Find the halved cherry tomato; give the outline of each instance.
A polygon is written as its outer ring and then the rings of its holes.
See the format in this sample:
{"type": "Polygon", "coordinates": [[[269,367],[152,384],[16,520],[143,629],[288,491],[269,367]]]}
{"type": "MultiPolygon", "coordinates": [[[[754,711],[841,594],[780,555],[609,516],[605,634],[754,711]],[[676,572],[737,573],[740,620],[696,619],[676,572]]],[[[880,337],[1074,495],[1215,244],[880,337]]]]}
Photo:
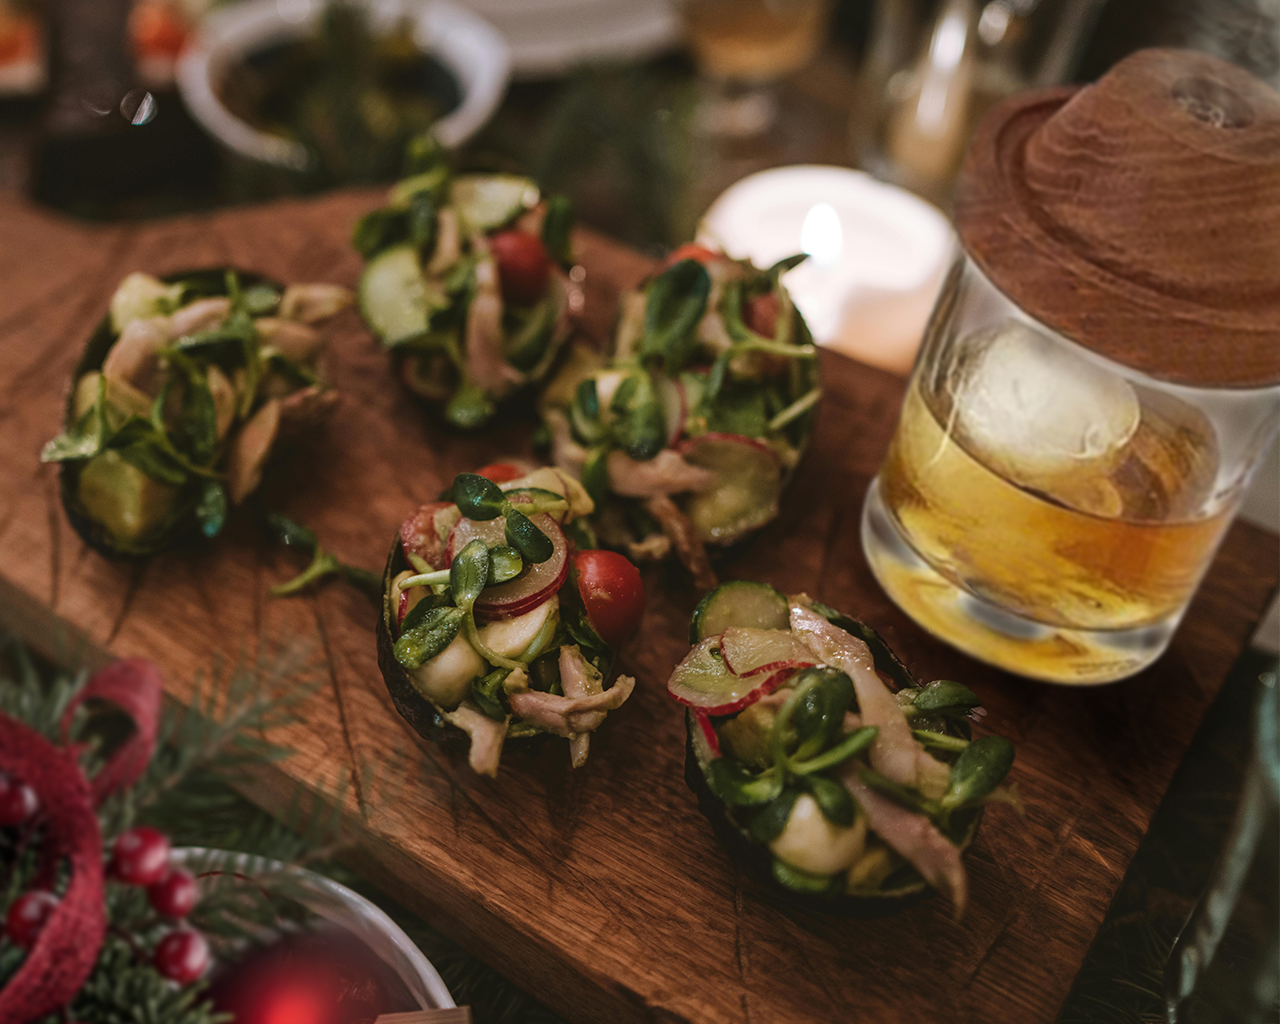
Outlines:
{"type": "Polygon", "coordinates": [[[668,255],[663,264],[664,269],[684,260],[689,259],[695,260],[703,264],[715,261],[723,258],[721,254],[701,245],[694,243],[685,243],[668,255]]]}
{"type": "Polygon", "coordinates": [[[754,296],[746,300],[743,307],[743,316],[746,326],[757,334],[770,339],[775,338],[777,334],[777,321],[780,309],[779,301],[774,291],[765,294],[754,296]]]}
{"type": "Polygon", "coordinates": [[[503,297],[510,304],[527,306],[537,302],[546,294],[552,265],[550,257],[541,240],[536,236],[518,229],[510,229],[491,236],[489,240],[490,249],[496,261],[503,297]]]}
{"type": "Polygon", "coordinates": [[[508,463],[489,464],[474,471],[476,475],[482,476],[497,484],[502,484],[526,475],[519,467],[508,463]]]}
{"type": "Polygon", "coordinates": [[[639,570],[623,555],[608,550],[584,550],[573,554],[573,565],[579,591],[590,623],[600,637],[612,646],[619,646],[636,630],[643,613],[645,594],[639,570]]]}

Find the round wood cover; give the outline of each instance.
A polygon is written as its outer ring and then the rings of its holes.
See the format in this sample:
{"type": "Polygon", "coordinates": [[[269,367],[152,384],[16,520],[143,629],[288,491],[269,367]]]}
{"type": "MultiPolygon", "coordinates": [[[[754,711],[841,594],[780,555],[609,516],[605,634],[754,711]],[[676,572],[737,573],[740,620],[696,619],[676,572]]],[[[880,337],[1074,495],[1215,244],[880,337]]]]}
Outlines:
{"type": "Polygon", "coordinates": [[[1014,97],[995,107],[980,125],[957,186],[956,223],[963,245],[995,285],[1032,316],[1094,351],[1162,380],[1207,387],[1258,387],[1280,383],[1280,94],[1243,70],[1210,55],[1180,50],[1145,50],[1128,57],[1092,86],[1034,91],[1014,97]]]}

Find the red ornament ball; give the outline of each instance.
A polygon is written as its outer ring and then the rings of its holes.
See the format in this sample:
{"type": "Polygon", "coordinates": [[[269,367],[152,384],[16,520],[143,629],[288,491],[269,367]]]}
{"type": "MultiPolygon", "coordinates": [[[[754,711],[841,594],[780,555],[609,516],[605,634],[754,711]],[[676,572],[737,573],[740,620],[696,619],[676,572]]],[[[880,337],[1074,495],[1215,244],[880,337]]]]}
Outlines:
{"type": "Polygon", "coordinates": [[[199,932],[188,929],[179,929],[171,932],[164,936],[157,945],[154,956],[154,965],[161,975],[167,979],[182,984],[188,984],[200,978],[209,966],[210,956],[207,942],[199,932]]]}
{"type": "Polygon", "coordinates": [[[141,886],[150,886],[161,881],[169,870],[170,842],[163,833],[148,827],[136,827],[120,834],[114,842],[111,873],[114,878],[126,884],[141,886]]]}
{"type": "Polygon", "coordinates": [[[39,800],[37,794],[29,785],[7,774],[0,774],[0,827],[14,827],[24,825],[32,819],[39,809],[39,800]]]}
{"type": "Polygon", "coordinates": [[[11,906],[7,915],[5,932],[9,940],[15,945],[24,949],[29,949],[34,945],[52,914],[59,904],[58,898],[51,893],[41,890],[36,890],[20,896],[11,906]]]}
{"type": "Polygon", "coordinates": [[[185,918],[191,911],[197,902],[198,894],[196,881],[190,873],[180,869],[171,869],[161,880],[148,887],[147,894],[151,906],[158,913],[169,918],[185,918]]]}

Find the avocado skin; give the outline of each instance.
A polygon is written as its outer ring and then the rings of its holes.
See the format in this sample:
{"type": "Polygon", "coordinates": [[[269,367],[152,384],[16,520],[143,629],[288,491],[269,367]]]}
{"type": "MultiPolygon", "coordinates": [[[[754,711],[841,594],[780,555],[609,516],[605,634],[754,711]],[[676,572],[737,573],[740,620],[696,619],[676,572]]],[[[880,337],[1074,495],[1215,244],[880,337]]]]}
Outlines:
{"type": "MultiPolygon", "coordinates": [[[[59,463],[59,489],[64,511],[71,526],[88,546],[106,558],[121,561],[139,561],[202,536],[193,514],[198,496],[188,492],[179,501],[172,516],[149,535],[129,545],[123,545],[108,531],[85,513],[78,500],[80,462],[59,463]]],[[[73,426],[76,383],[84,374],[101,368],[108,352],[116,339],[108,312],[99,323],[90,337],[69,382],[64,409],[64,428],[73,426]]],[[[235,270],[243,287],[266,284],[279,289],[283,287],[280,283],[263,275],[229,266],[182,271],[160,276],[166,284],[186,279],[196,281],[205,295],[227,294],[222,284],[227,270],[235,270]]]]}
{"type": "MultiPolygon", "coordinates": [[[[375,631],[379,669],[397,712],[423,739],[466,756],[471,740],[464,731],[445,720],[437,708],[415,688],[407,671],[395,658],[390,606],[388,601],[392,580],[401,572],[410,568],[405,560],[398,535],[393,541],[384,571],[381,606],[375,631]]],[[[508,738],[504,741],[504,751],[528,750],[547,739],[549,734],[539,733],[527,736],[508,738]]]]}

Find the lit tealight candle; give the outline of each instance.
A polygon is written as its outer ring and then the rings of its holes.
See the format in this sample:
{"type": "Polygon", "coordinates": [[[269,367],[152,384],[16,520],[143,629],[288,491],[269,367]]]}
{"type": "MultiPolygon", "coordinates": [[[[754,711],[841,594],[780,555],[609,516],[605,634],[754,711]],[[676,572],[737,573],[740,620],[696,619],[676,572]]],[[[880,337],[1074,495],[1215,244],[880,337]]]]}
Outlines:
{"type": "Polygon", "coordinates": [[[702,220],[699,240],[717,245],[734,258],[749,258],[762,267],[801,251],[811,257],[783,278],[817,341],[867,363],[905,374],[910,369],[940,284],[953,255],[954,237],[949,222],[937,209],[907,191],[875,180],[865,173],[839,167],[793,166],[760,172],[735,183],[715,201],[702,220]]]}

